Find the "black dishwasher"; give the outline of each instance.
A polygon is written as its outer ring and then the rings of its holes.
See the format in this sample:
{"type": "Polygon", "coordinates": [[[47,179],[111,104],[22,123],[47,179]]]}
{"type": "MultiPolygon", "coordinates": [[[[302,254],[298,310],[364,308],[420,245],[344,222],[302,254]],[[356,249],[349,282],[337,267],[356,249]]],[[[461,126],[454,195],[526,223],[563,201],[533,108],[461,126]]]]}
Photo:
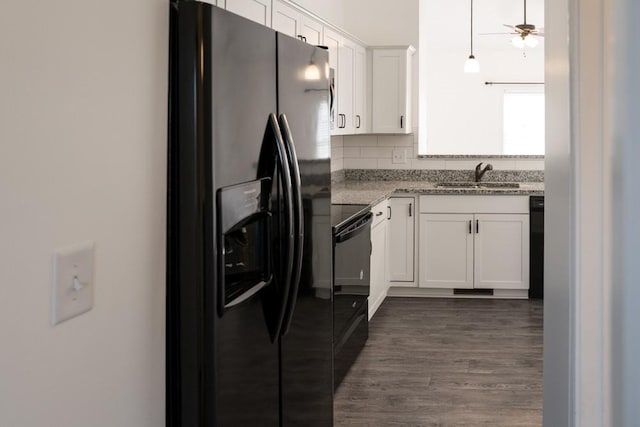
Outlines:
{"type": "Polygon", "coordinates": [[[544,289],[544,196],[530,196],[530,279],[529,298],[536,299],[543,299],[544,289]]]}

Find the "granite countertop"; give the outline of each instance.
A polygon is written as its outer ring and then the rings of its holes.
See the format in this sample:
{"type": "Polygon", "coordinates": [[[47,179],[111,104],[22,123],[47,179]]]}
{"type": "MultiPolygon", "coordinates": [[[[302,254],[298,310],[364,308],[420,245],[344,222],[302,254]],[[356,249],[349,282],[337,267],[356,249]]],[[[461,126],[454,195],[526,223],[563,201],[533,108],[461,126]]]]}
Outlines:
{"type": "Polygon", "coordinates": [[[374,205],[393,194],[443,195],[544,195],[544,182],[520,182],[520,188],[453,188],[437,187],[437,183],[424,181],[392,181],[372,180],[368,181],[356,180],[348,180],[332,184],[332,204],[365,204],[374,205]]]}

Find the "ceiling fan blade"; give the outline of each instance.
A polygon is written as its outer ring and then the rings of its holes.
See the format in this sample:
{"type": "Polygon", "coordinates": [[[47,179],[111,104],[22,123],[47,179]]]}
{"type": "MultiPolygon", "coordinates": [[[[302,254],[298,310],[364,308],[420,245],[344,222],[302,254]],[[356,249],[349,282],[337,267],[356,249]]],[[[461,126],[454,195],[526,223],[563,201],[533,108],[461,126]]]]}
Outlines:
{"type": "Polygon", "coordinates": [[[511,29],[517,33],[522,33],[522,30],[513,25],[503,24],[503,26],[504,26],[511,29]]]}

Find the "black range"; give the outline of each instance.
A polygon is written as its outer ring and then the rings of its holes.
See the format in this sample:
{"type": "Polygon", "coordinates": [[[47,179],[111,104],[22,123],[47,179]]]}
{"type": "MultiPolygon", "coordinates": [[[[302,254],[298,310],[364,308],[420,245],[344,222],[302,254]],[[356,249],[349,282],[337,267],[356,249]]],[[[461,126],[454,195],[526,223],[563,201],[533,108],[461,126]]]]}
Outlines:
{"type": "Polygon", "coordinates": [[[334,283],[333,287],[334,299],[334,386],[337,388],[362,349],[368,337],[368,300],[370,284],[370,261],[371,245],[370,234],[372,218],[372,214],[368,205],[336,205],[331,206],[331,220],[333,228],[333,273],[334,283]]]}

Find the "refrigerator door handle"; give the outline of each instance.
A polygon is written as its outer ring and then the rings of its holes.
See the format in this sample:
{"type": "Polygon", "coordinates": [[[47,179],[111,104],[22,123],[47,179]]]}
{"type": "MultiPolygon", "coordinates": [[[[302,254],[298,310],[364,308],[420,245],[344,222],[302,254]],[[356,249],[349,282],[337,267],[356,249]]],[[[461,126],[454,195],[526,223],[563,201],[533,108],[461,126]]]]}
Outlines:
{"type": "Polygon", "coordinates": [[[290,289],[285,318],[281,334],[286,335],[290,329],[293,318],[301,277],[303,262],[304,228],[304,214],[302,200],[302,187],[299,166],[293,138],[287,118],[285,114],[280,114],[279,119],[280,128],[281,128],[289,162],[289,166],[293,191],[293,203],[294,221],[295,243],[294,258],[290,289]]]}
{"type": "Polygon", "coordinates": [[[279,303],[275,326],[271,332],[271,338],[275,342],[281,333],[287,311],[289,297],[292,281],[292,276],[295,246],[295,235],[294,228],[295,224],[293,194],[293,188],[287,151],[277,117],[273,112],[269,116],[269,126],[272,132],[273,141],[266,140],[262,143],[274,143],[275,156],[271,155],[272,151],[267,147],[263,146],[258,167],[258,176],[270,176],[273,172],[273,158],[277,158],[283,189],[283,208],[285,212],[285,220],[286,246],[283,259],[275,262],[278,267],[284,265],[284,269],[277,277],[283,282],[279,290],[282,294],[278,295],[279,303]]]}

